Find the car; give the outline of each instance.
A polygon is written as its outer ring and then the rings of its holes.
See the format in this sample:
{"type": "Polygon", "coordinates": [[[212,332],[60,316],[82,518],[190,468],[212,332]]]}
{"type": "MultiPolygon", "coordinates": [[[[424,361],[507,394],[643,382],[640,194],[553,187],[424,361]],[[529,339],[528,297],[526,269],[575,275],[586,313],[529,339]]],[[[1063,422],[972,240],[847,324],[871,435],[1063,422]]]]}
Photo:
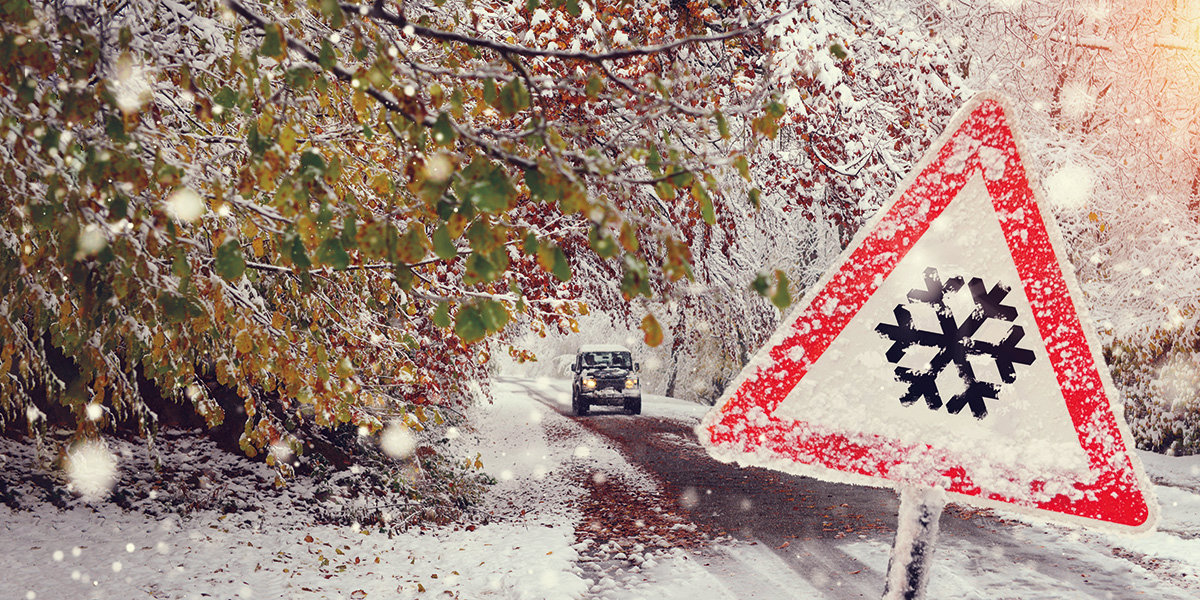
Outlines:
{"type": "Polygon", "coordinates": [[[586,416],[593,405],[620,406],[630,415],[641,414],[641,390],[637,374],[639,366],[633,359],[629,349],[619,345],[585,345],[579,348],[571,368],[574,374],[572,388],[572,409],[577,416],[586,416]]]}

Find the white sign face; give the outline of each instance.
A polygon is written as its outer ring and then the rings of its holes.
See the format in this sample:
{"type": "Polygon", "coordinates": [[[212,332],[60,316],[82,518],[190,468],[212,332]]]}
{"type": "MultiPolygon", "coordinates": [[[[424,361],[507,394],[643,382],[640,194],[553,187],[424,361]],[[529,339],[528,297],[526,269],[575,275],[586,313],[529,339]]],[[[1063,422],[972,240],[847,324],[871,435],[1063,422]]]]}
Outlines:
{"type": "Polygon", "coordinates": [[[880,485],[899,484],[943,487],[970,504],[1011,508],[1070,521],[1137,530],[1152,527],[1156,510],[1138,460],[1129,452],[1128,435],[1090,327],[1072,300],[1078,286],[1060,259],[1058,230],[1044,222],[1001,103],[984,95],[968,105],[893,199],[862,230],[837,264],[803,301],[699,427],[700,439],[717,458],[824,478],[880,485]]]}

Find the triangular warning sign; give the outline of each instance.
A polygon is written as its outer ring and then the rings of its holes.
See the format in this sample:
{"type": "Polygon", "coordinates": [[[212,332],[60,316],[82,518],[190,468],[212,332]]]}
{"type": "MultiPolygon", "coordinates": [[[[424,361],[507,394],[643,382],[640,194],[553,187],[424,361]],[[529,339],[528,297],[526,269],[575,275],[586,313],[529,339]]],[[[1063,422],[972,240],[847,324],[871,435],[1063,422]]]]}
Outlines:
{"type": "Polygon", "coordinates": [[[715,458],[821,478],[875,485],[941,486],[968,504],[1019,510],[1074,523],[1101,524],[1126,531],[1152,528],[1158,511],[1136,456],[1090,323],[1072,298],[1082,298],[1069,265],[1062,261],[1061,238],[1051,217],[1041,212],[1002,101],[982,94],[963,108],[930,152],[777,331],[698,427],[700,440],[715,458]]]}

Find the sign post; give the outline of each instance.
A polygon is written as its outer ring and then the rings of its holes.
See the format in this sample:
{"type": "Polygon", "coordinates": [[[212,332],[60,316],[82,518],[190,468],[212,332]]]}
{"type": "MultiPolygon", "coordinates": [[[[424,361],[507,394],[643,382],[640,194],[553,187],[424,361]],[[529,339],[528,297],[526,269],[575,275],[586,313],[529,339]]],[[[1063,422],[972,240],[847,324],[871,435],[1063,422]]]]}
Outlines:
{"type": "Polygon", "coordinates": [[[903,487],[900,494],[900,505],[895,539],[887,571],[883,596],[883,600],[919,600],[924,598],[928,582],[928,566],[938,534],[940,518],[946,502],[945,492],[937,488],[920,489],[903,487]]]}
{"type": "MultiPolygon", "coordinates": [[[[981,507],[1014,511],[1070,524],[1126,532],[1153,528],[1158,510],[1137,457],[1091,323],[1052,216],[1044,213],[1003,100],[985,93],[969,101],[891,199],[863,227],[832,268],[802,299],[696,429],[701,443],[714,458],[834,481],[919,490],[942,490],[950,500],[981,507]]],[[[912,523],[902,514],[896,545],[912,542],[914,562],[892,565],[888,594],[917,598],[923,586],[923,565],[932,545],[941,504],[928,499],[901,501],[916,506],[912,523]]]]}

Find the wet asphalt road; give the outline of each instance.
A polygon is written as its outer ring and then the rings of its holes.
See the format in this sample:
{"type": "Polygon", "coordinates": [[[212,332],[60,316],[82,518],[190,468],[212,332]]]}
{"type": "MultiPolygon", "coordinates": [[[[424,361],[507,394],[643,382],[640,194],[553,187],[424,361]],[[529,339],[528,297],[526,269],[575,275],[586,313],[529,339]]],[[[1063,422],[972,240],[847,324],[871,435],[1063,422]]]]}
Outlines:
{"type": "MultiPolygon", "coordinates": [[[[717,534],[725,534],[744,543],[764,546],[828,598],[880,598],[886,566],[886,550],[892,545],[899,502],[894,490],[833,483],[753,467],[745,468],[712,460],[701,448],[692,429],[695,423],[650,414],[630,417],[615,409],[598,408],[588,417],[574,417],[557,398],[540,398],[544,404],[589,430],[611,441],[630,462],[647,470],[694,522],[717,534]],[[870,565],[861,561],[861,542],[875,545],[870,565]]],[[[1087,552],[1079,553],[1079,534],[1055,528],[1038,528],[951,503],[943,514],[931,577],[952,577],[968,590],[973,580],[993,582],[985,595],[960,596],[976,598],[1094,598],[1108,600],[1131,598],[1194,598],[1196,591],[1183,591],[1135,563],[1111,560],[1115,553],[1100,540],[1091,540],[1087,552]],[[1012,578],[1012,592],[996,594],[995,582],[1012,578]],[[1071,539],[1072,544],[1058,545],[1060,539],[1071,539]]],[[[734,567],[727,576],[736,579],[748,576],[734,567]]]]}

